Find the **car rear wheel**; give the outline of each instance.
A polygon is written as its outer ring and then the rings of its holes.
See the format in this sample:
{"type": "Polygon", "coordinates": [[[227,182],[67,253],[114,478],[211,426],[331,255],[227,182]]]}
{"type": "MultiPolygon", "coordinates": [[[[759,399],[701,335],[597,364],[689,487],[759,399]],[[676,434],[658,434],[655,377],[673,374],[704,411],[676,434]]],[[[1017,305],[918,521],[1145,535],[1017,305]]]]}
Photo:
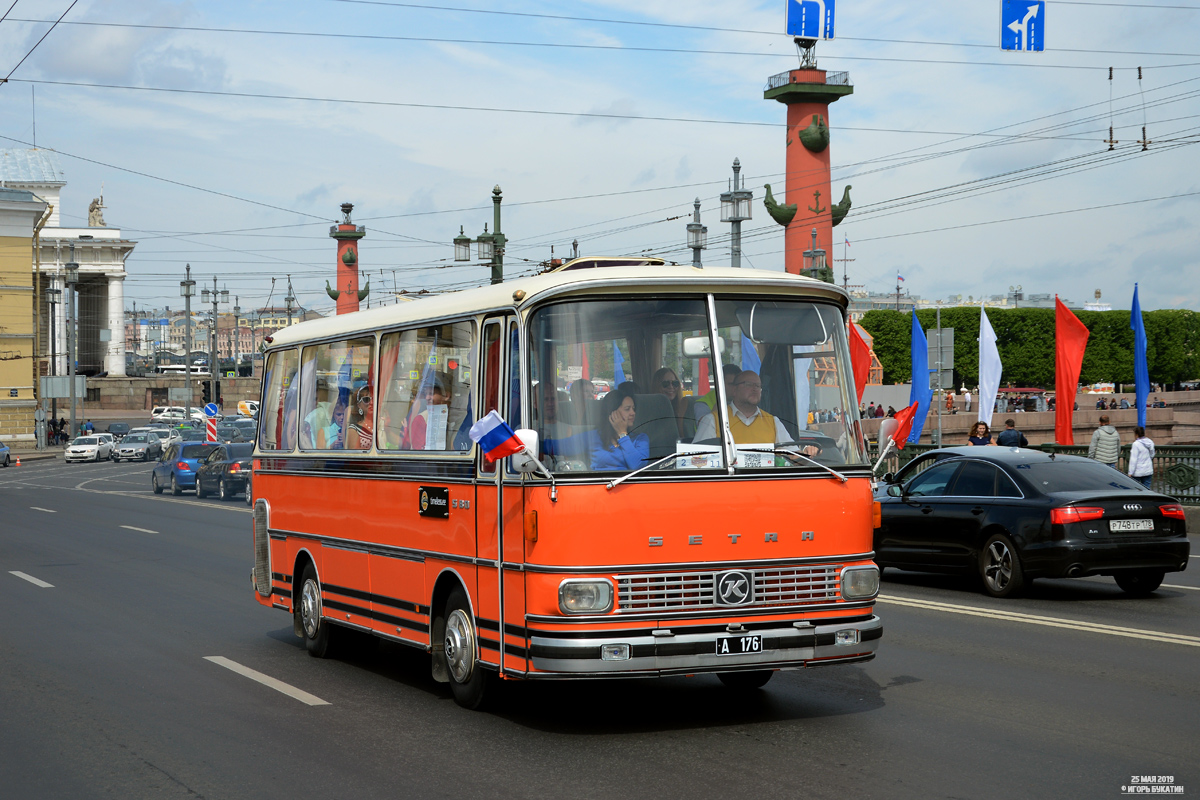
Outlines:
{"type": "Polygon", "coordinates": [[[10,465],[10,454],[5,453],[2,466],[6,468],[10,465]]]}
{"type": "Polygon", "coordinates": [[[300,602],[294,612],[299,619],[300,629],[303,633],[306,649],[311,656],[318,658],[326,658],[331,655],[335,645],[336,627],[326,622],[322,616],[322,604],[321,591],[315,568],[310,564],[304,568],[301,581],[300,602]]]}
{"type": "Polygon", "coordinates": [[[232,499],[233,495],[229,488],[227,481],[223,477],[219,482],[218,491],[219,497],[223,502],[232,499]]]}
{"type": "Polygon", "coordinates": [[[996,534],[988,539],[980,556],[980,574],[985,592],[991,596],[1001,598],[1010,596],[1019,591],[1025,581],[1019,558],[1009,538],[1002,534],[996,534]]]}
{"type": "Polygon", "coordinates": [[[1165,572],[1161,570],[1144,569],[1142,570],[1132,570],[1118,573],[1114,576],[1117,584],[1123,591],[1130,595],[1140,597],[1147,596],[1159,588],[1165,576],[1165,572]]]}
{"type": "Polygon", "coordinates": [[[197,474],[195,488],[196,495],[198,499],[204,499],[207,495],[207,491],[203,488],[202,483],[199,476],[197,474]]]}
{"type": "Polygon", "coordinates": [[[152,477],[152,487],[154,494],[162,494],[164,488],[160,485],[156,473],[152,477]]]}
{"type": "Polygon", "coordinates": [[[738,691],[747,691],[761,688],[769,681],[774,674],[772,670],[755,670],[749,671],[718,673],[718,678],[727,688],[738,691]]]}
{"type": "Polygon", "coordinates": [[[467,599],[462,589],[457,587],[450,595],[445,608],[444,654],[449,674],[451,690],[457,704],[468,709],[478,709],[483,703],[491,676],[490,672],[480,667],[478,656],[478,639],[467,599]]]}
{"type": "Polygon", "coordinates": [[[182,495],[182,490],[178,483],[176,475],[172,475],[171,482],[171,491],[174,496],[178,496],[182,495]]]}

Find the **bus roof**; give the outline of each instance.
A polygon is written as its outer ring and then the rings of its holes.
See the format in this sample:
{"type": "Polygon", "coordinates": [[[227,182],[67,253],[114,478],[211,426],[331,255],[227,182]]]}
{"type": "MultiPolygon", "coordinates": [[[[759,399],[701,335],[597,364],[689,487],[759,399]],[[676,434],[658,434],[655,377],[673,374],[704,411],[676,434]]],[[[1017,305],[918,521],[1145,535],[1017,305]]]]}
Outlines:
{"type": "Polygon", "coordinates": [[[650,265],[573,268],[574,260],[551,272],[501,283],[348,314],[308,321],[279,330],[272,335],[272,348],[305,341],[372,332],[381,328],[468,315],[499,309],[523,309],[540,300],[561,294],[582,293],[600,286],[617,289],[678,291],[682,287],[732,292],[781,291],[831,300],[845,308],[849,297],[840,287],[811,278],[775,271],[721,267],[699,269],[689,266],[650,265]]]}

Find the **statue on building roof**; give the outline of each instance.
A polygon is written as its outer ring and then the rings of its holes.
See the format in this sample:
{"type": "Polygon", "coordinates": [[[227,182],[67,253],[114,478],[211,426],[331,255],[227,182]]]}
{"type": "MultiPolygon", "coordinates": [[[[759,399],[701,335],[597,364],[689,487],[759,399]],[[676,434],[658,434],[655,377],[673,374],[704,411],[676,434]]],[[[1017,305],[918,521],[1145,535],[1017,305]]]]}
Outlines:
{"type": "Polygon", "coordinates": [[[103,197],[92,199],[89,206],[88,213],[88,227],[106,227],[102,211],[105,207],[103,204],[103,197]]]}

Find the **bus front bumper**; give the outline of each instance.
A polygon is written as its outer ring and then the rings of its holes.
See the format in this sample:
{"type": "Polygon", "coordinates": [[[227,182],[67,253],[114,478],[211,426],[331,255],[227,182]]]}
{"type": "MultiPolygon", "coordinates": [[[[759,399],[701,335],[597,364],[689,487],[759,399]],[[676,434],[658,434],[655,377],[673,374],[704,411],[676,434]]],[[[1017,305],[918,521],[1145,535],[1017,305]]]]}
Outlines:
{"type": "Polygon", "coordinates": [[[871,660],[882,636],[882,622],[876,615],[846,619],[772,623],[740,631],[734,626],[689,631],[688,627],[638,631],[631,637],[628,631],[608,633],[596,630],[594,638],[579,638],[579,632],[572,632],[572,638],[560,637],[549,631],[531,631],[529,656],[533,671],[525,677],[617,677],[631,674],[662,675],[805,667],[871,660]],[[742,637],[761,636],[761,652],[719,654],[718,650],[727,646],[736,651],[742,637]],[[608,660],[601,654],[625,650],[620,645],[628,647],[628,658],[608,660]]]}

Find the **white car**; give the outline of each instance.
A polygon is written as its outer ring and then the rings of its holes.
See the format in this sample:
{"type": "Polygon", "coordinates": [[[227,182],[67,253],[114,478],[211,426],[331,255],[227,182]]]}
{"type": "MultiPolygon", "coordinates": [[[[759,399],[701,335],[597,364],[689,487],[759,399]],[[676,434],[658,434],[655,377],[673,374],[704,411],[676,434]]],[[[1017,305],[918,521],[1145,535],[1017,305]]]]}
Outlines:
{"type": "Polygon", "coordinates": [[[92,436],[81,436],[72,441],[66,450],[65,459],[68,463],[84,461],[100,461],[110,459],[113,451],[113,446],[110,441],[106,441],[96,434],[92,436]]]}
{"type": "Polygon", "coordinates": [[[152,412],[151,417],[151,421],[156,422],[181,422],[187,417],[183,407],[156,407],[152,412]]]}
{"type": "Polygon", "coordinates": [[[147,432],[160,438],[164,451],[172,443],[182,440],[182,436],[179,430],[173,428],[169,429],[157,428],[151,428],[147,432]]]}

